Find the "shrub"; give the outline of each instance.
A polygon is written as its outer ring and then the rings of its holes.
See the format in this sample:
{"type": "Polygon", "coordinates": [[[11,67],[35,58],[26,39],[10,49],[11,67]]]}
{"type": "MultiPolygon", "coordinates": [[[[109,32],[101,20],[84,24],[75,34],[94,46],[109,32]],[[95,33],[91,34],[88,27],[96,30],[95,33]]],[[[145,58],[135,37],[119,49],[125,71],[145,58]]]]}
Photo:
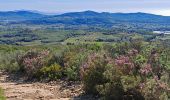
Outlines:
{"type": "Polygon", "coordinates": [[[137,50],[139,52],[142,50],[143,46],[143,42],[139,39],[135,40],[130,42],[132,43],[129,44],[131,48],[133,48],[137,50]]]}
{"type": "Polygon", "coordinates": [[[112,99],[117,100],[122,99],[124,94],[123,85],[121,83],[121,75],[122,75],[120,71],[113,66],[110,66],[108,65],[103,73],[101,73],[104,80],[105,79],[106,81],[100,84],[97,84],[96,89],[97,87],[97,91],[98,91],[100,96],[102,96],[100,97],[107,100],[110,99],[108,100],[112,99]]]}
{"type": "Polygon", "coordinates": [[[125,74],[133,74],[133,71],[135,66],[133,62],[131,60],[129,56],[120,56],[115,59],[115,63],[120,70],[125,74]]]}
{"type": "Polygon", "coordinates": [[[51,56],[47,58],[49,58],[48,63],[48,65],[55,64],[53,63],[58,63],[59,65],[64,66],[64,51],[58,51],[54,53],[50,55],[51,56]]]}
{"type": "Polygon", "coordinates": [[[84,85],[84,89],[86,92],[87,93],[100,96],[106,99],[122,99],[124,91],[123,92],[123,87],[121,83],[121,77],[120,79],[121,74],[119,70],[111,64],[113,64],[113,63],[111,58],[107,57],[105,56],[107,55],[91,54],[88,58],[86,62],[82,67],[81,70],[81,74],[84,85]]]}
{"type": "Polygon", "coordinates": [[[6,100],[6,98],[5,98],[3,89],[0,87],[0,100],[6,100]]]}
{"type": "Polygon", "coordinates": [[[127,43],[123,43],[119,44],[116,44],[114,50],[115,53],[114,54],[115,56],[119,55],[123,55],[126,54],[129,49],[129,44],[127,43]]]}
{"type": "Polygon", "coordinates": [[[20,68],[17,62],[17,56],[21,54],[21,52],[9,52],[7,53],[1,54],[0,61],[0,69],[6,71],[10,73],[15,72],[17,72],[20,68]]]}
{"type": "Polygon", "coordinates": [[[63,63],[64,61],[64,72],[67,78],[67,80],[69,80],[73,81],[81,79],[80,78],[80,72],[79,74],[80,67],[82,64],[82,63],[86,57],[87,52],[86,54],[86,52],[82,52],[78,51],[80,52],[70,51],[66,51],[68,52],[64,52],[63,63]]]}
{"type": "Polygon", "coordinates": [[[142,93],[145,99],[150,100],[168,100],[168,94],[167,90],[169,89],[166,84],[161,82],[156,79],[157,80],[153,79],[150,79],[146,81],[147,82],[142,84],[144,85],[140,88],[143,88],[141,89],[141,93],[142,93]]]}
{"type": "Polygon", "coordinates": [[[127,75],[125,76],[121,76],[121,82],[123,86],[124,91],[127,91],[131,89],[137,88],[141,81],[141,78],[140,77],[136,77],[127,75]]]}
{"type": "Polygon", "coordinates": [[[144,76],[146,79],[147,77],[145,76],[152,75],[152,68],[150,64],[147,64],[145,65],[139,70],[140,74],[144,76]]]}
{"type": "Polygon", "coordinates": [[[56,64],[52,64],[51,66],[41,68],[37,75],[37,77],[41,79],[41,80],[44,79],[48,79],[49,81],[54,80],[60,79],[62,76],[62,71],[63,71],[61,66],[60,65],[55,63],[56,64]]]}
{"type": "Polygon", "coordinates": [[[64,72],[68,80],[77,80],[78,78],[79,63],[80,63],[77,58],[76,55],[77,57],[77,53],[75,52],[65,52],[64,55],[64,59],[63,57],[64,63],[64,72]]]}
{"type": "Polygon", "coordinates": [[[98,94],[98,92],[96,88],[97,85],[105,83],[106,80],[104,79],[103,74],[106,69],[107,62],[105,62],[105,60],[100,56],[96,54],[91,54],[87,59],[87,60],[83,65],[81,68],[80,72],[81,74],[82,79],[84,83],[84,88],[87,93],[96,94],[98,94]]]}
{"type": "Polygon", "coordinates": [[[126,54],[115,57],[115,59],[108,56],[108,55],[101,53],[94,53],[90,54],[84,62],[82,66],[80,71],[82,80],[84,84],[84,89],[87,93],[99,96],[104,99],[108,100],[109,99],[113,99],[117,100],[120,99],[137,100],[141,100],[148,99],[146,100],[159,99],[167,99],[169,95],[170,89],[168,84],[170,80],[168,72],[164,69],[160,71],[157,70],[157,68],[160,68],[161,64],[158,59],[157,53],[151,53],[151,57],[149,58],[148,59],[141,55],[138,51],[134,49],[130,49],[126,54]]]}
{"type": "Polygon", "coordinates": [[[26,73],[29,78],[30,76],[30,78],[40,70],[46,63],[45,57],[49,54],[49,51],[45,51],[39,52],[35,50],[32,50],[23,55],[21,55],[17,58],[19,59],[17,60],[20,67],[20,71],[22,71],[26,73]]]}

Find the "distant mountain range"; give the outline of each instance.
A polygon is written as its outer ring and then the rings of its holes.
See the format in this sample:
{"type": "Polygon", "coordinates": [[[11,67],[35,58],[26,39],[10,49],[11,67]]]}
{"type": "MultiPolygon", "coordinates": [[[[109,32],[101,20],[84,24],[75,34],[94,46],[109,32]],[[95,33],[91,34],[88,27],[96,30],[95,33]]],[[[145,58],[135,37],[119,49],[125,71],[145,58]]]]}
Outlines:
{"type": "Polygon", "coordinates": [[[123,22],[124,23],[144,23],[169,24],[170,22],[170,17],[166,16],[157,15],[145,13],[112,13],[104,12],[100,13],[92,11],[76,12],[66,13],[58,15],[46,15],[35,12],[27,11],[10,11],[8,12],[0,12],[0,21],[8,21],[23,22],[29,24],[63,24],[78,25],[85,24],[89,25],[104,24],[111,24],[123,22]]]}
{"type": "Polygon", "coordinates": [[[0,12],[0,20],[2,21],[6,20],[7,22],[7,20],[10,21],[17,21],[30,20],[34,19],[34,20],[38,18],[41,18],[47,15],[40,14],[35,12],[27,11],[9,11],[7,12],[0,12]]]}

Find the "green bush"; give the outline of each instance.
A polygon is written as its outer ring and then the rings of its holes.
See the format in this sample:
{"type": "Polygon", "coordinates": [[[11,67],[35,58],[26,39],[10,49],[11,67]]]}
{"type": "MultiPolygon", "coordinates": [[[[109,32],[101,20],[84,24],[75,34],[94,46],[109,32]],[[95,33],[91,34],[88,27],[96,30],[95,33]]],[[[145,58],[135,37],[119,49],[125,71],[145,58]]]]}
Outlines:
{"type": "Polygon", "coordinates": [[[99,84],[95,87],[97,87],[97,90],[99,94],[101,97],[102,98],[106,100],[115,99],[113,100],[118,100],[123,99],[124,90],[123,89],[123,85],[121,83],[121,74],[119,70],[118,70],[113,66],[106,66],[106,68],[104,72],[102,74],[102,78],[103,76],[105,80],[108,80],[104,82],[105,83],[99,84]]]}
{"type": "Polygon", "coordinates": [[[147,58],[138,52],[134,49],[129,49],[127,53],[118,57],[113,58],[108,55],[101,53],[94,53],[90,54],[84,62],[82,66],[80,71],[83,83],[84,83],[84,89],[86,93],[95,95],[107,100],[113,99],[116,100],[122,99],[133,100],[142,100],[146,99],[149,100],[155,99],[157,100],[158,98],[162,100],[164,99],[168,99],[170,90],[169,85],[168,85],[170,80],[169,75],[166,69],[162,68],[160,72],[155,69],[161,67],[161,63],[158,62],[158,57],[160,56],[156,53],[151,53],[149,58],[147,58]]]}
{"type": "Polygon", "coordinates": [[[87,52],[84,50],[85,51],[81,50],[82,48],[79,50],[71,51],[73,50],[65,51],[64,54],[63,58],[64,66],[64,74],[66,75],[67,79],[68,80],[75,81],[80,79],[80,72],[79,74],[80,66],[81,66],[83,61],[85,60],[87,53],[88,55],[88,50],[87,52]]]}
{"type": "Polygon", "coordinates": [[[123,87],[121,83],[121,80],[120,76],[121,74],[119,70],[115,69],[116,68],[110,65],[111,62],[108,61],[109,58],[105,58],[105,56],[103,55],[93,54],[91,55],[90,55],[88,60],[84,65],[81,70],[83,83],[84,83],[84,89],[86,92],[87,93],[95,95],[98,95],[105,98],[106,99],[121,99],[123,94],[123,87]]]}
{"type": "Polygon", "coordinates": [[[101,57],[95,54],[91,54],[87,59],[81,68],[80,72],[81,74],[82,79],[84,84],[84,88],[87,93],[98,94],[98,92],[96,88],[97,85],[101,83],[104,83],[102,82],[106,80],[102,78],[104,78],[103,75],[102,75],[105,70],[105,66],[103,64],[104,62],[103,61],[105,60],[101,59],[101,57]]]}
{"type": "Polygon", "coordinates": [[[7,53],[1,54],[0,61],[0,69],[6,71],[10,73],[19,71],[20,67],[17,61],[17,56],[23,53],[19,52],[9,52],[7,53]]]}
{"type": "Polygon", "coordinates": [[[5,95],[4,97],[4,92],[0,87],[0,100],[6,100],[5,95]]]}
{"type": "Polygon", "coordinates": [[[56,80],[62,78],[62,71],[63,71],[61,66],[60,65],[55,63],[56,64],[52,64],[51,66],[41,68],[39,72],[37,74],[37,78],[41,79],[41,80],[45,79],[52,80],[56,80]]]}

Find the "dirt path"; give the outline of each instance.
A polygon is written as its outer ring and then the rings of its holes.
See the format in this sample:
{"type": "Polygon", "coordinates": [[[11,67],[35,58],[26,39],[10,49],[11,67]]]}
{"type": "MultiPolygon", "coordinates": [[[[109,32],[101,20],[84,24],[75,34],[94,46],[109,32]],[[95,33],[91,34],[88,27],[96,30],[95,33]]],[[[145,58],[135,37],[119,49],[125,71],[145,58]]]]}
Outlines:
{"type": "Polygon", "coordinates": [[[70,85],[69,87],[68,83],[66,86],[64,82],[62,82],[48,83],[49,84],[43,83],[26,83],[20,80],[14,81],[9,81],[8,79],[8,75],[0,74],[0,87],[2,87],[4,89],[7,100],[52,100],[64,100],[77,99],[79,98],[74,98],[81,94],[82,90],[81,87],[83,86],[76,84],[78,85],[70,85]]]}

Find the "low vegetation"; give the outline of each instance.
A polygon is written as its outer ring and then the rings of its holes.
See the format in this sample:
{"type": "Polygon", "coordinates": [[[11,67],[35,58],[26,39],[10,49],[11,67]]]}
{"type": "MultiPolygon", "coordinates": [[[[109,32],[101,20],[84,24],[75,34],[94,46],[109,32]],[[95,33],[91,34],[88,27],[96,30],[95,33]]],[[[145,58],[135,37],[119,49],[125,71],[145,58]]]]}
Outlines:
{"type": "MultiPolygon", "coordinates": [[[[108,100],[170,100],[170,33],[164,34],[170,30],[169,17],[162,16],[143,13],[124,14],[118,13],[99,13],[91,11],[68,13],[54,16],[52,15],[47,16],[41,14],[24,11],[19,11],[17,12],[8,12],[7,16],[5,12],[1,12],[0,25],[0,70],[13,75],[27,81],[33,81],[44,82],[57,81],[70,84],[73,83],[80,83],[83,87],[83,95],[92,95],[93,98],[108,100]]],[[[5,98],[2,90],[0,87],[0,99],[4,100],[5,98]]]]}
{"type": "Polygon", "coordinates": [[[76,81],[80,81],[84,84],[83,88],[86,94],[90,94],[96,97],[103,99],[118,99],[151,100],[155,100],[159,99],[162,100],[166,100],[170,98],[170,71],[170,57],[168,56],[170,52],[169,47],[165,46],[158,42],[149,42],[138,40],[130,42],[122,42],[114,44],[102,43],[81,44],[73,45],[61,45],[39,46],[21,46],[1,46],[1,52],[3,56],[0,61],[0,67],[1,69],[11,73],[17,73],[21,74],[25,76],[26,80],[33,80],[50,81],[55,80],[76,81]]]}
{"type": "Polygon", "coordinates": [[[3,92],[2,88],[0,88],[0,100],[6,100],[4,94],[4,90],[3,92]]]}

